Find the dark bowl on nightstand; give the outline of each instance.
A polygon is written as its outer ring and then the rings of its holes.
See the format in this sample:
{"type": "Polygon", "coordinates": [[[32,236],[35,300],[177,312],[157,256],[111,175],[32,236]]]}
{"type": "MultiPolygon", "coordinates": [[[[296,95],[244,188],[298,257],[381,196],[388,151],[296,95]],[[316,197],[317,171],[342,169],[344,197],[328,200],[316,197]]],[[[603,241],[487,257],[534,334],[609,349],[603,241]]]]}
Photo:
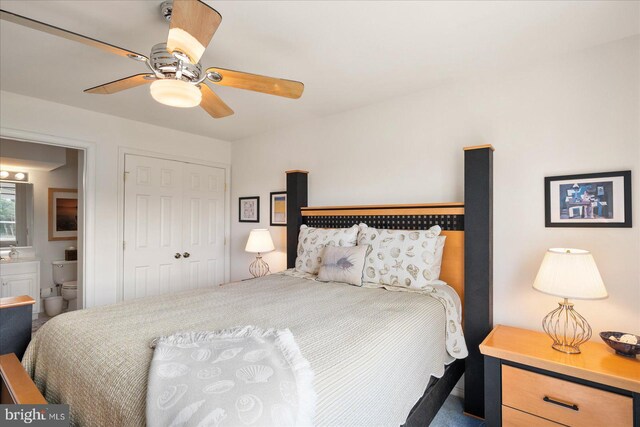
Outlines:
{"type": "Polygon", "coordinates": [[[603,341],[609,346],[614,349],[617,354],[627,357],[634,357],[638,354],[640,354],[640,336],[632,334],[626,334],[622,332],[610,332],[606,331],[599,334],[603,341]],[[631,344],[613,340],[609,339],[610,336],[614,336],[618,339],[624,335],[631,335],[635,336],[638,340],[638,344],[631,344]]]}

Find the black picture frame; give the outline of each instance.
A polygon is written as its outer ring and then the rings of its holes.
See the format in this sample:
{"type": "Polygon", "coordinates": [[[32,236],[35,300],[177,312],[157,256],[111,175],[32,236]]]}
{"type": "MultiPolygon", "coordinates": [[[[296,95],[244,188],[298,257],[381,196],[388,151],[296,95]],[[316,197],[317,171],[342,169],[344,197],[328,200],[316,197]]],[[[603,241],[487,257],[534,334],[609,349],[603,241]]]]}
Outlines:
{"type": "Polygon", "coordinates": [[[287,191],[280,191],[276,192],[270,192],[270,226],[287,226],[287,191]],[[274,221],[274,217],[276,216],[274,209],[277,206],[273,203],[276,196],[284,196],[284,221],[274,221]]]}
{"type": "Polygon", "coordinates": [[[594,228],[605,227],[628,228],[632,227],[632,207],[631,170],[591,173],[545,177],[545,227],[585,227],[594,228]]]}
{"type": "Polygon", "coordinates": [[[239,206],[238,221],[242,223],[256,223],[260,222],[260,196],[252,196],[250,197],[239,197],[239,206]],[[246,212],[244,207],[247,207],[247,202],[255,201],[252,212],[246,212]]]}

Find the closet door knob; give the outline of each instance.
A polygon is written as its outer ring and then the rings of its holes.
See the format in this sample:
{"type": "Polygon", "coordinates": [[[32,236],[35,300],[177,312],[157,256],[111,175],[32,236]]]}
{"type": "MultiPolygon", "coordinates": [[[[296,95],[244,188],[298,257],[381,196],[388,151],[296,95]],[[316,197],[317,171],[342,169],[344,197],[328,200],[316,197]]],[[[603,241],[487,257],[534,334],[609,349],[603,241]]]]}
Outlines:
{"type": "Polygon", "coordinates": [[[176,254],[175,252],[174,258],[178,259],[181,258],[182,255],[181,254],[177,252],[176,254]]]}
{"type": "Polygon", "coordinates": [[[186,252],[183,253],[184,258],[188,258],[190,257],[190,253],[186,252]]]}

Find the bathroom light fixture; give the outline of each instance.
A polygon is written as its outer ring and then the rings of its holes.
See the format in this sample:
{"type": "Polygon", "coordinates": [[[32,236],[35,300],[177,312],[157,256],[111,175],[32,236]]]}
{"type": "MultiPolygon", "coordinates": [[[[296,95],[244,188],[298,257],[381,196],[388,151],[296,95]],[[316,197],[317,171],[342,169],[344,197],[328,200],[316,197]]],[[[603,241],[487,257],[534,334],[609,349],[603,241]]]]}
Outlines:
{"type": "Polygon", "coordinates": [[[4,171],[0,171],[0,179],[4,181],[15,182],[27,182],[28,180],[28,173],[24,172],[17,172],[2,170],[4,171]]]}
{"type": "Polygon", "coordinates": [[[250,233],[245,249],[246,252],[257,253],[256,258],[250,265],[249,270],[253,277],[261,277],[267,275],[269,272],[269,266],[262,258],[261,253],[269,252],[275,250],[275,247],[268,229],[253,229],[250,233]]]}
{"type": "Polygon", "coordinates": [[[532,287],[538,291],[563,298],[563,301],[558,303],[559,307],[545,316],[542,323],[543,328],[553,341],[552,348],[559,351],[570,354],[580,353],[579,346],[591,338],[592,330],[586,319],[574,310],[574,303],[569,303],[568,299],[600,299],[607,298],[608,294],[593,257],[589,251],[580,249],[562,248],[551,248],[546,252],[532,287]]]}
{"type": "Polygon", "coordinates": [[[163,104],[175,107],[186,108],[194,107],[199,105],[202,99],[202,94],[197,86],[179,79],[161,79],[153,82],[150,87],[150,93],[155,100],[163,104]]]}

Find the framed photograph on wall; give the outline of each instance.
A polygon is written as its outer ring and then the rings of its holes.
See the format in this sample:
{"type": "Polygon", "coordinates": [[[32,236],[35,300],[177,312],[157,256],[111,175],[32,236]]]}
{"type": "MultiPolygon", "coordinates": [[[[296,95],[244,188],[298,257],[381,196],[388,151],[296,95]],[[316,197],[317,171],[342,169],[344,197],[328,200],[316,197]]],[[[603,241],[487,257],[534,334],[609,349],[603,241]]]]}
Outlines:
{"type": "Polygon", "coordinates": [[[632,227],[631,182],[631,171],[617,171],[611,172],[545,177],[545,227],[632,227]]]}
{"type": "Polygon", "coordinates": [[[287,195],[286,191],[281,191],[279,192],[270,192],[270,226],[287,226],[287,195]]]}
{"type": "Polygon", "coordinates": [[[250,222],[255,223],[259,222],[260,204],[260,199],[258,195],[253,197],[239,197],[239,222],[250,222]]]}
{"type": "Polygon", "coordinates": [[[48,197],[49,205],[48,209],[49,229],[49,241],[68,240],[76,240],[78,231],[78,200],[77,189],[53,188],[49,188],[48,193],[48,197]]]}

